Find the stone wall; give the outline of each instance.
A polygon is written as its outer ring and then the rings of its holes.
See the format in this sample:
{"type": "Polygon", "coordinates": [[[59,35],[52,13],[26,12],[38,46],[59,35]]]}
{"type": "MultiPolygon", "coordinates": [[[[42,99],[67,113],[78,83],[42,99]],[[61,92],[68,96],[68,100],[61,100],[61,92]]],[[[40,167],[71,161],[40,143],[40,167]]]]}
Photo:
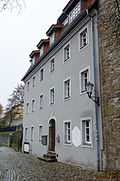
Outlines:
{"type": "Polygon", "coordinates": [[[103,142],[102,163],[102,168],[106,170],[120,170],[120,18],[119,20],[120,14],[119,10],[120,6],[120,1],[114,0],[99,0],[98,3],[98,30],[99,38],[100,68],[101,93],[102,116],[103,128],[103,142]],[[119,9],[118,7],[119,4],[119,9]]]}

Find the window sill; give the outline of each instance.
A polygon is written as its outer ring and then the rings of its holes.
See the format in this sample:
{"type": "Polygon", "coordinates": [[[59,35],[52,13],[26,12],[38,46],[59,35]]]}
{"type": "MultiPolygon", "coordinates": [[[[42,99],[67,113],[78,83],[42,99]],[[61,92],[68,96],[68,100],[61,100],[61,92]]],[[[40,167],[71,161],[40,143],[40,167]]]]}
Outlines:
{"type": "Polygon", "coordinates": [[[89,143],[85,143],[81,145],[81,147],[88,148],[93,148],[93,147],[92,143],[88,144],[89,143]]]}
{"type": "Polygon", "coordinates": [[[66,97],[65,96],[64,101],[67,101],[71,99],[71,97],[66,97]]]}
{"type": "Polygon", "coordinates": [[[55,105],[55,103],[50,103],[50,107],[51,106],[55,105]]]}
{"type": "Polygon", "coordinates": [[[86,90],[84,91],[80,91],[80,95],[82,95],[87,94],[86,90]]]}
{"type": "Polygon", "coordinates": [[[70,57],[68,58],[63,60],[63,64],[67,63],[70,59],[70,57]]]}
{"type": "Polygon", "coordinates": [[[64,146],[72,146],[72,143],[64,143],[64,146]]]}
{"type": "Polygon", "coordinates": [[[79,47],[79,52],[80,52],[86,48],[87,48],[89,44],[87,43],[85,46],[81,47],[79,47]]]}

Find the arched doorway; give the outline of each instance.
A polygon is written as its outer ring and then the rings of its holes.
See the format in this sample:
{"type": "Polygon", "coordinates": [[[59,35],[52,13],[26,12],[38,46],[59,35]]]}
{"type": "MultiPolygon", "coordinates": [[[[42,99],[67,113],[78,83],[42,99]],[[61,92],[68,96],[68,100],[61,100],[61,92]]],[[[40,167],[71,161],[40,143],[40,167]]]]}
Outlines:
{"type": "Polygon", "coordinates": [[[49,123],[49,149],[48,147],[49,151],[55,151],[55,120],[53,119],[51,119],[49,123]]]}

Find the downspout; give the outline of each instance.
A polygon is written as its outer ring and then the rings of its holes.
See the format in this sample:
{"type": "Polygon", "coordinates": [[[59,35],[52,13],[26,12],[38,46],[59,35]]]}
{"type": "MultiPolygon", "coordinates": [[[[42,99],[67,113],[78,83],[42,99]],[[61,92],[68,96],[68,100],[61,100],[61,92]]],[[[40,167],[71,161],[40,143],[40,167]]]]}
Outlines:
{"type": "MultiPolygon", "coordinates": [[[[92,47],[93,61],[93,70],[94,84],[94,93],[95,97],[97,97],[96,88],[97,87],[96,84],[96,76],[95,72],[96,74],[95,67],[96,69],[95,64],[95,41],[94,26],[94,21],[93,16],[90,15],[88,9],[86,11],[87,15],[91,18],[91,24],[92,38],[92,47]]],[[[100,170],[100,159],[99,144],[99,138],[98,123],[98,118],[97,109],[97,105],[95,102],[95,118],[96,132],[96,155],[97,169],[98,173],[100,170]]]]}

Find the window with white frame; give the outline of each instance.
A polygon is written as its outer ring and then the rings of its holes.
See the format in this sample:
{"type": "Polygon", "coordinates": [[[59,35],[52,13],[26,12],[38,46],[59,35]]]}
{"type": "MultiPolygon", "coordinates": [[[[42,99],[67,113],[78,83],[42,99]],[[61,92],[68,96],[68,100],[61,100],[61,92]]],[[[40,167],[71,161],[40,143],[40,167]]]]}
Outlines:
{"type": "Polygon", "coordinates": [[[80,91],[81,93],[86,92],[86,84],[88,83],[89,79],[89,68],[88,68],[84,69],[84,70],[80,72],[80,91]]]}
{"type": "Polygon", "coordinates": [[[26,106],[26,114],[30,113],[29,112],[29,103],[27,103],[26,106]]]}
{"type": "Polygon", "coordinates": [[[91,118],[86,118],[81,120],[82,122],[82,145],[88,146],[92,146],[92,128],[91,123],[92,125],[91,121],[92,123],[91,118]]]}
{"type": "Polygon", "coordinates": [[[40,56],[44,55],[43,54],[43,45],[40,49],[40,56]]]}
{"type": "Polygon", "coordinates": [[[50,37],[50,46],[53,42],[54,44],[55,36],[55,32],[53,32],[50,37]]]}
{"type": "Polygon", "coordinates": [[[64,62],[66,62],[70,57],[70,44],[67,44],[64,48],[64,62]]]}
{"type": "Polygon", "coordinates": [[[50,88],[50,105],[54,104],[55,100],[55,92],[53,87],[51,90],[50,88]]]}
{"type": "Polygon", "coordinates": [[[43,95],[41,93],[40,98],[40,109],[43,108],[43,95]]]}
{"type": "Polygon", "coordinates": [[[27,85],[27,93],[29,90],[30,86],[30,82],[28,80],[27,85]]]}
{"type": "Polygon", "coordinates": [[[35,62],[35,57],[33,57],[32,59],[32,63],[34,66],[35,62]]]}
{"type": "Polygon", "coordinates": [[[71,96],[71,81],[72,80],[68,79],[64,81],[64,99],[69,99],[71,96]]]}
{"type": "Polygon", "coordinates": [[[32,125],[31,130],[31,141],[33,141],[34,137],[34,127],[32,125]]]}
{"type": "Polygon", "coordinates": [[[35,76],[33,76],[32,82],[33,80],[32,84],[33,83],[32,85],[34,88],[35,84],[35,76]]]}
{"type": "Polygon", "coordinates": [[[28,140],[28,128],[25,128],[25,140],[28,140]]]}
{"type": "Polygon", "coordinates": [[[69,16],[69,23],[71,23],[77,16],[81,11],[81,0],[79,2],[70,13],[69,16]]]}
{"type": "Polygon", "coordinates": [[[50,61],[50,72],[53,72],[55,67],[55,61],[53,57],[50,61]]]}
{"type": "Polygon", "coordinates": [[[44,68],[40,69],[40,81],[43,80],[43,69],[44,68]]]}
{"type": "Polygon", "coordinates": [[[79,36],[81,37],[79,37],[80,41],[80,49],[84,48],[88,43],[88,31],[87,26],[82,32],[81,31],[79,36]]]}
{"type": "Polygon", "coordinates": [[[32,112],[36,111],[35,110],[35,100],[32,100],[32,112]]]}
{"type": "Polygon", "coordinates": [[[64,121],[64,143],[67,144],[71,144],[71,121],[64,121]]]}
{"type": "Polygon", "coordinates": [[[39,128],[39,141],[42,141],[42,125],[40,125],[39,128]]]}

